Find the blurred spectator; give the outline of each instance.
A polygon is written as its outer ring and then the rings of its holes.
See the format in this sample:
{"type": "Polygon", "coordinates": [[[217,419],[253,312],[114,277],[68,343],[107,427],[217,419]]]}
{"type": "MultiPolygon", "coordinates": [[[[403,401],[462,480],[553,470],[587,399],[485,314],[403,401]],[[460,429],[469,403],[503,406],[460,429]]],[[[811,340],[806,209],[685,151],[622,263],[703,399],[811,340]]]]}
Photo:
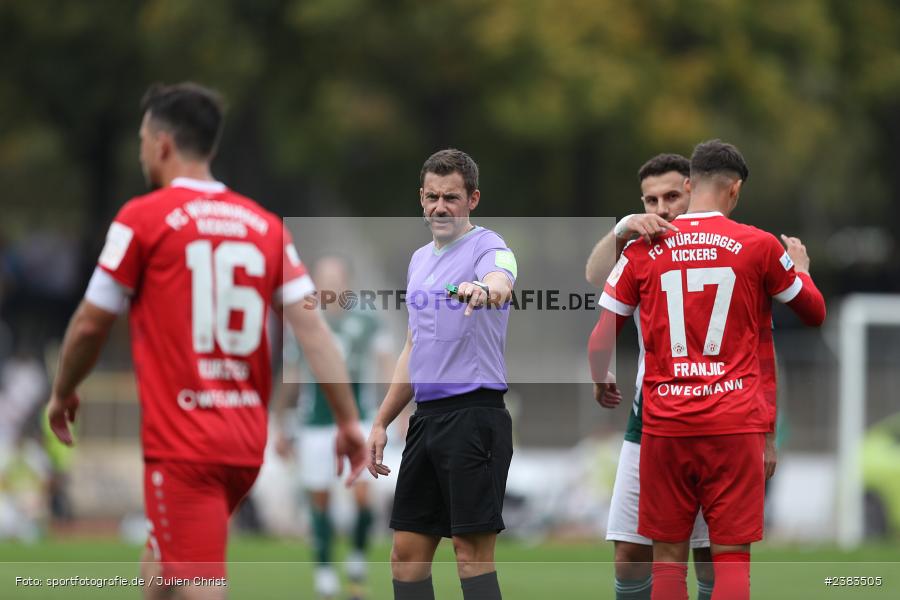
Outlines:
{"type": "Polygon", "coordinates": [[[21,353],[6,359],[0,368],[0,538],[9,537],[30,541],[37,538],[46,512],[45,491],[50,469],[46,454],[39,443],[28,433],[36,415],[36,409],[47,395],[47,380],[41,361],[21,353]]]}
{"type": "MultiPolygon", "coordinates": [[[[41,362],[35,358],[20,353],[6,360],[0,368],[0,456],[10,454],[18,445],[28,423],[47,393],[47,378],[41,362]]],[[[0,466],[4,462],[0,458],[0,466]]]]}
{"type": "Polygon", "coordinates": [[[47,498],[51,518],[57,521],[67,522],[72,520],[74,515],[68,491],[69,474],[74,450],[60,442],[52,432],[44,412],[41,412],[41,420],[43,445],[47,456],[49,469],[47,483],[47,498]]]}
{"type": "Polygon", "coordinates": [[[0,248],[0,316],[13,326],[13,336],[18,346],[26,344],[28,350],[35,351],[51,340],[61,338],[66,324],[66,315],[71,313],[84,283],[80,269],[80,254],[78,241],[73,237],[51,229],[37,229],[6,249],[0,248]]]}

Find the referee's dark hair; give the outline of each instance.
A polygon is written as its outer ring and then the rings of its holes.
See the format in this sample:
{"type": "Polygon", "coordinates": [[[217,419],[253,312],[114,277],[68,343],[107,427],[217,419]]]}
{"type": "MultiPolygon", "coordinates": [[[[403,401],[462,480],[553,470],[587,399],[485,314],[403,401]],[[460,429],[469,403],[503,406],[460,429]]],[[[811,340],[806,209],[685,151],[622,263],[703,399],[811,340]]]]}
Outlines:
{"type": "Polygon", "coordinates": [[[678,172],[686,178],[690,176],[690,171],[691,165],[689,160],[685,157],[679,154],[669,153],[665,153],[654,156],[640,167],[638,173],[639,183],[648,177],[663,175],[670,172],[678,172]]]}
{"type": "Polygon", "coordinates": [[[154,124],[171,133],[179,151],[200,159],[210,159],[214,155],[221,134],[224,108],[221,96],[215,91],[192,82],[185,82],[171,85],[152,84],[142,99],[141,108],[143,113],[148,113],[154,124]]]}
{"type": "Polygon", "coordinates": [[[749,175],[749,170],[743,157],[738,149],[733,145],[717,139],[713,139],[701,143],[696,146],[692,155],[690,165],[690,176],[692,180],[711,177],[717,175],[724,175],[746,181],[749,175]]]}
{"type": "Polygon", "coordinates": [[[467,153],[457,149],[449,148],[434,153],[424,163],[420,173],[420,187],[424,186],[424,180],[427,173],[433,173],[437,175],[444,176],[457,172],[462,176],[468,196],[471,196],[478,187],[479,172],[477,164],[467,153]]]}

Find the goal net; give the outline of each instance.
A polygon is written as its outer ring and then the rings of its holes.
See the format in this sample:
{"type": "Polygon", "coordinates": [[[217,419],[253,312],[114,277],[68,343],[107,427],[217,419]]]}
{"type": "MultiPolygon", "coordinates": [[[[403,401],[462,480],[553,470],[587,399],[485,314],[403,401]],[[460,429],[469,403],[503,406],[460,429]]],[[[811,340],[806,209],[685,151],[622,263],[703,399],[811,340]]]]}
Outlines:
{"type": "MultiPolygon", "coordinates": [[[[848,297],[842,302],[839,319],[839,384],[837,490],[837,541],[841,547],[852,548],[861,544],[865,533],[864,518],[863,442],[867,425],[867,401],[871,382],[870,367],[874,361],[884,357],[871,342],[879,327],[900,327],[900,295],[856,294],[848,297]]],[[[900,411],[900,403],[893,391],[895,409],[900,411]]],[[[877,347],[888,348],[894,344],[881,343],[877,347]]],[[[878,386],[890,394],[891,386],[878,386]]]]}

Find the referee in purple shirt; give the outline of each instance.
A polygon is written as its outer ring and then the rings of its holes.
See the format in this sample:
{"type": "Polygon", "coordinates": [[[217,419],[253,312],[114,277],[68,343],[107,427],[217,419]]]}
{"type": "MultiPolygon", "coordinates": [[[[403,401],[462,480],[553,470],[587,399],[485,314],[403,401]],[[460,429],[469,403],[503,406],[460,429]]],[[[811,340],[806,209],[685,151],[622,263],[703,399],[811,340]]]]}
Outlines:
{"type": "Polygon", "coordinates": [[[424,163],[420,176],[420,200],[425,220],[433,235],[433,241],[414,252],[409,266],[406,299],[409,316],[408,336],[385,398],[376,417],[368,443],[372,453],[371,473],[376,477],[391,473],[382,461],[387,427],[413,398],[417,407],[410,422],[396,487],[391,524],[394,533],[391,559],[395,600],[434,600],[430,566],[441,537],[452,537],[464,600],[499,600],[501,596],[493,559],[497,534],[504,529],[502,512],[507,476],[513,452],[511,419],[502,399],[507,388],[504,351],[510,299],[517,271],[514,255],[497,233],[470,223],[469,216],[479,203],[478,166],[466,153],[452,148],[435,153],[424,163]]]}

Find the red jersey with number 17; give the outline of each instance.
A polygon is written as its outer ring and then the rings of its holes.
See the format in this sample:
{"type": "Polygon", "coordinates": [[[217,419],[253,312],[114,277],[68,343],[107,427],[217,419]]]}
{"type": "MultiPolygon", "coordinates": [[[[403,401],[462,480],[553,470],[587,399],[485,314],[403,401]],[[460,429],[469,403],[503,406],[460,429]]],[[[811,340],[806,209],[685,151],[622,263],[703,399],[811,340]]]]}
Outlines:
{"type": "Polygon", "coordinates": [[[732,221],[718,212],[681,214],[674,222],[680,232],[667,232],[649,245],[639,240],[627,246],[605,285],[599,305],[622,316],[628,316],[640,305],[641,330],[645,347],[644,406],[644,432],[661,436],[719,435],[770,431],[773,410],[766,400],[766,379],[760,377],[759,335],[768,311],[761,310],[771,298],[789,303],[802,289],[802,280],[797,277],[790,258],[775,237],[759,229],[732,221]]]}
{"type": "Polygon", "coordinates": [[[272,380],[266,326],[269,305],[299,301],[314,287],[280,218],[217,182],[178,178],[170,186],[127,202],[112,222],[98,265],[131,292],[130,325],[133,359],[142,411],[141,431],[144,457],[244,466],[261,466],[267,433],[267,404],[272,380]]]}

